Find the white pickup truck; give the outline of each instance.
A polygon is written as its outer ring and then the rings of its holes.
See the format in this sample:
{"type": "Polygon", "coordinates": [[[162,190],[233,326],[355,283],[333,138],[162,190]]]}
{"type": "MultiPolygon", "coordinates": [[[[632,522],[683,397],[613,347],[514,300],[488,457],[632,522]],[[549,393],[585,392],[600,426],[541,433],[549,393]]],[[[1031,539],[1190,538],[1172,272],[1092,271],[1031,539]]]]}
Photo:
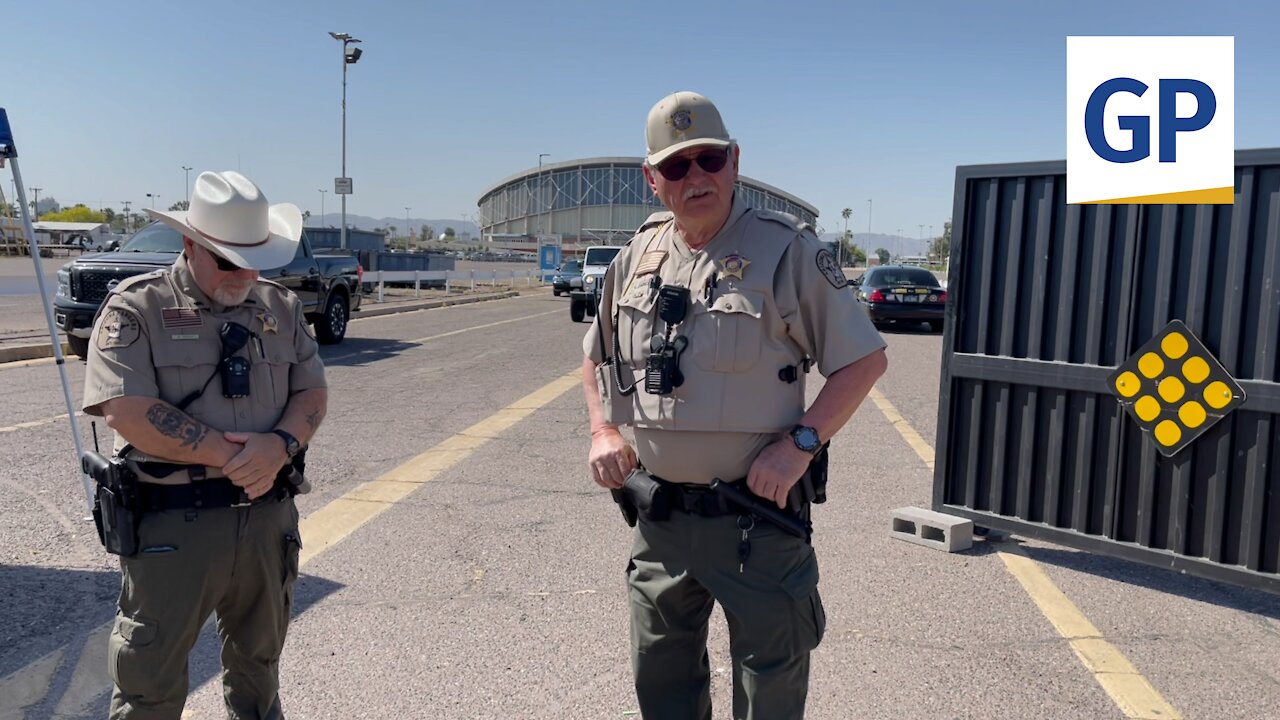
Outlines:
{"type": "Polygon", "coordinates": [[[575,322],[582,322],[589,318],[594,317],[600,300],[600,290],[607,269],[620,250],[621,246],[591,246],[587,250],[584,257],[582,273],[582,289],[570,291],[570,318],[575,322]]]}

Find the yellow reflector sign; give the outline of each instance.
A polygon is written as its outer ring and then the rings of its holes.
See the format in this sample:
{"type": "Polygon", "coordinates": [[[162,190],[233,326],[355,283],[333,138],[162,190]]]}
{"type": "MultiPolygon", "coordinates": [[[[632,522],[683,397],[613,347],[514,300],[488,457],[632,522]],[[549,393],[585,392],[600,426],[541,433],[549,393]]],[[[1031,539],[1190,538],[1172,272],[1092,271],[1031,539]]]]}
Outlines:
{"type": "Polygon", "coordinates": [[[1107,380],[1111,390],[1163,455],[1172,457],[1245,400],[1243,390],[1195,335],[1179,320],[1173,320],[1117,368],[1107,380]]]}

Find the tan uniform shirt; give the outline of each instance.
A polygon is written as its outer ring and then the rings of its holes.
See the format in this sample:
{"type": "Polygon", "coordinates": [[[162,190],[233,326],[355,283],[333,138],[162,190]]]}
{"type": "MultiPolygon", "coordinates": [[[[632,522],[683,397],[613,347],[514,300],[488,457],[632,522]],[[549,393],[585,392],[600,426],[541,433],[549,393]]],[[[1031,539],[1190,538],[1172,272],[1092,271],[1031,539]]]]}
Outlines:
{"type": "MultiPolygon", "coordinates": [[[[107,297],[94,326],[87,363],[83,409],[87,414],[101,416],[101,403],[122,396],[154,397],[175,405],[208,383],[201,395],[184,409],[187,414],[216,431],[269,432],[279,421],[292,394],[309,389],[327,387],[323,365],[298,298],[274,282],[260,279],[243,304],[228,308],[215,303],[196,285],[184,253],[170,269],[126,279],[107,297]],[[250,359],[250,395],[244,398],[225,398],[217,366],[221,351],[220,330],[225,322],[238,322],[254,334],[238,355],[250,359]]],[[[167,482],[187,482],[185,473],[175,473],[167,482]]],[[[119,450],[128,439],[117,436],[114,447],[119,450]]],[[[222,475],[219,469],[209,468],[209,477],[222,475]]],[[[146,480],[166,482],[156,478],[142,477],[146,480]]]]}
{"type": "Polygon", "coordinates": [[[597,364],[597,378],[609,421],[634,426],[639,460],[651,473],[675,482],[708,483],[714,478],[734,480],[745,477],[755,456],[794,424],[804,412],[803,368],[798,383],[788,384],[779,379],[779,370],[810,357],[824,378],[886,345],[858,303],[830,252],[793,216],[751,209],[736,195],[730,216],[715,238],[697,252],[685,245],[669,213],[655,213],[614,260],[605,279],[600,314],[583,339],[583,352],[597,364]],[[679,363],[685,382],[668,397],[649,396],[644,389],[644,366],[653,336],[666,337],[665,323],[658,319],[657,285],[689,287],[691,304],[684,322],[672,329],[672,336],[684,335],[689,343],[679,363]],[[638,382],[634,395],[620,395],[611,365],[600,365],[604,357],[612,355],[615,316],[623,383],[638,382]],[[601,327],[606,351],[601,351],[601,327]]]}

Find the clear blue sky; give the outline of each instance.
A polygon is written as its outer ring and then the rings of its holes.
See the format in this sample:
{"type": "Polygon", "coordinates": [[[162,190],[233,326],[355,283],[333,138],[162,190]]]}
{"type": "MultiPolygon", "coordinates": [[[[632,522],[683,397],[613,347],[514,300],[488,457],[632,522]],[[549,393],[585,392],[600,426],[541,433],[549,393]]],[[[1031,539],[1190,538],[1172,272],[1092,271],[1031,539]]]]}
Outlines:
{"type": "MultiPolygon", "coordinates": [[[[951,210],[956,165],[1065,159],[1065,38],[1069,35],[1234,35],[1236,39],[1236,147],[1280,147],[1280,2],[900,2],[542,2],[225,0],[218,2],[50,0],[6,3],[0,11],[5,79],[0,94],[17,136],[24,179],[64,203],[142,207],[152,191],[165,207],[185,194],[183,165],[204,169],[239,168],[262,186],[272,202],[291,201],[318,214],[320,194],[340,172],[341,47],[326,31],[346,31],[363,40],[364,57],[348,71],[348,171],[356,186],[347,211],[372,216],[443,218],[473,214],[480,192],[504,177],[537,165],[539,152],[555,162],[594,156],[643,154],[643,122],[650,106],[668,92],[689,88],[711,97],[742,146],[743,173],[793,193],[818,207],[826,230],[839,229],[841,208],[852,207],[854,229],[866,232],[868,199],[873,199],[872,231],[918,236],[921,223],[939,233],[951,210]]],[[[330,191],[324,208],[332,214],[339,205],[330,191]]]]}

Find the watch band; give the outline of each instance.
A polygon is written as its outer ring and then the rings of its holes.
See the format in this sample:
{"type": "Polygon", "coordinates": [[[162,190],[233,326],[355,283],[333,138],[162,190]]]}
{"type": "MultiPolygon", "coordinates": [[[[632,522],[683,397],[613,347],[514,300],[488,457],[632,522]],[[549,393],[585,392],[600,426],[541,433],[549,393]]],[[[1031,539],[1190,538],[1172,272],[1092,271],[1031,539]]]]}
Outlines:
{"type": "Polygon", "coordinates": [[[289,433],[281,429],[277,428],[270,431],[284,440],[287,454],[290,458],[294,457],[299,452],[301,447],[299,441],[289,433]]]}

